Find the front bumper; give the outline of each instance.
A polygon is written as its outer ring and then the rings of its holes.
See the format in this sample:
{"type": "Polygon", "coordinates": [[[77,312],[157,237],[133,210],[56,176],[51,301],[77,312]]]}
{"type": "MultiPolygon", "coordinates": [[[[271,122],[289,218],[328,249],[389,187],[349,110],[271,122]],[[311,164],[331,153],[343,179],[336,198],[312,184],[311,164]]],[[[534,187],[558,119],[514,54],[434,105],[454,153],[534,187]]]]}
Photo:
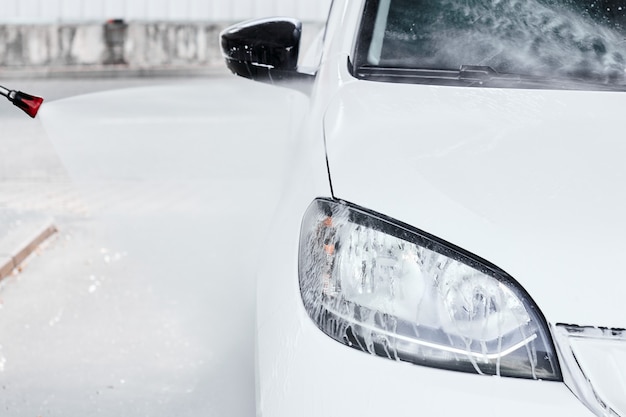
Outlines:
{"type": "Polygon", "coordinates": [[[397,362],[363,353],[340,344],[321,332],[308,316],[301,300],[298,278],[297,252],[301,217],[311,200],[307,199],[282,210],[280,227],[273,232],[259,277],[257,295],[257,415],[274,417],[367,416],[389,415],[413,417],[417,414],[444,416],[534,416],[566,415],[570,417],[592,417],[593,413],[582,404],[564,383],[482,376],[435,369],[397,362]]]}
{"type": "Polygon", "coordinates": [[[258,329],[259,410],[261,416],[337,416],[341,415],[364,416],[392,415],[396,417],[420,414],[444,416],[539,416],[560,415],[589,417],[593,415],[569,390],[564,383],[481,376],[441,370],[392,361],[360,352],[339,344],[322,333],[302,311],[286,313],[277,309],[274,323],[266,323],[258,329]]]}

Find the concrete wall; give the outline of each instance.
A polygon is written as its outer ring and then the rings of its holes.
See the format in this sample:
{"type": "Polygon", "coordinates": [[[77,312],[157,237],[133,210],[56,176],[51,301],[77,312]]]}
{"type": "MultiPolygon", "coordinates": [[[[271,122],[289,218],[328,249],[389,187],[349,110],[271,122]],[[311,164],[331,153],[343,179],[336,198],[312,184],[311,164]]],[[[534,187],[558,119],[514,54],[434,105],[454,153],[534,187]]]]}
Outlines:
{"type": "Polygon", "coordinates": [[[331,0],[1,0],[0,13],[0,22],[47,22],[103,21],[113,18],[122,18],[127,20],[174,21],[202,20],[207,21],[235,21],[251,18],[278,15],[287,15],[310,21],[325,19],[331,0]]]}
{"type": "Polygon", "coordinates": [[[124,64],[135,66],[146,65],[170,65],[196,63],[200,64],[210,62],[215,54],[219,52],[216,47],[219,32],[225,24],[205,23],[190,24],[160,23],[132,23],[120,31],[122,36],[120,44],[121,48],[107,44],[105,36],[105,25],[97,24],[12,25],[0,26],[0,67],[91,65],[124,64]]]}
{"type": "MultiPolygon", "coordinates": [[[[74,73],[131,72],[194,72],[205,73],[225,70],[219,43],[219,33],[232,22],[171,22],[133,22],[121,24],[22,24],[0,25],[0,78],[74,73]]],[[[303,50],[323,26],[323,22],[306,22],[303,31],[303,50]]]]}
{"type": "Polygon", "coordinates": [[[49,74],[62,72],[172,70],[206,70],[223,68],[218,39],[219,32],[229,24],[246,19],[279,15],[295,17],[305,21],[304,44],[316,33],[327,15],[331,0],[1,0],[0,15],[0,76],[49,74]],[[113,45],[108,40],[105,22],[111,19],[123,19],[128,24],[121,44],[113,45]]]}

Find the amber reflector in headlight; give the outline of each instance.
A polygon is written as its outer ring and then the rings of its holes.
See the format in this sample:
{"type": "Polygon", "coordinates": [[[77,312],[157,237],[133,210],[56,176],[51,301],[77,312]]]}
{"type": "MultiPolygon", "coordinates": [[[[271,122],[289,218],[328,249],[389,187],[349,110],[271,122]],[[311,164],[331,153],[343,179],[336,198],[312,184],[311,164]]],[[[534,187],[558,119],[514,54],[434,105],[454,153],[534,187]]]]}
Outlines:
{"type": "Polygon", "coordinates": [[[543,316],[523,289],[506,273],[462,250],[413,228],[380,215],[346,203],[320,199],[313,202],[305,216],[301,230],[299,275],[302,298],[308,314],[322,331],[339,342],[371,354],[432,367],[482,374],[560,381],[561,377],[552,341],[543,316]]]}

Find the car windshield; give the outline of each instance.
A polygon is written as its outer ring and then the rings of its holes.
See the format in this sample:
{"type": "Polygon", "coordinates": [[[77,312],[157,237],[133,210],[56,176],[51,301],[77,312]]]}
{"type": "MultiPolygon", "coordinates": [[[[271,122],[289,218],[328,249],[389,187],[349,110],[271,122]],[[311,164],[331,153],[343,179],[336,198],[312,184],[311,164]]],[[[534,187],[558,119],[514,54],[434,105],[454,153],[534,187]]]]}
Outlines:
{"type": "Polygon", "coordinates": [[[374,76],[393,78],[450,78],[470,74],[483,80],[514,76],[535,80],[560,79],[623,88],[626,84],[626,0],[436,0],[368,0],[357,44],[355,68],[361,77],[374,76]]]}

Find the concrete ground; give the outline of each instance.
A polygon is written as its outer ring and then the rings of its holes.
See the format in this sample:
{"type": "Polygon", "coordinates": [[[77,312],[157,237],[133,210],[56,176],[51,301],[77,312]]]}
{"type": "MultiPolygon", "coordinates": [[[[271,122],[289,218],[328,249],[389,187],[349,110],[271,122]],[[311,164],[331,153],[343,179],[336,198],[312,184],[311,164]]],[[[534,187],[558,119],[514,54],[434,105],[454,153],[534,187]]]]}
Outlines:
{"type": "MultiPolygon", "coordinates": [[[[284,162],[291,146],[289,126],[267,122],[294,104],[293,94],[231,77],[204,79],[30,80],[8,86],[47,97],[39,117],[32,121],[7,104],[0,106],[0,121],[3,131],[0,142],[0,237],[30,225],[35,229],[51,220],[59,231],[22,264],[20,268],[0,283],[0,414],[10,416],[254,416],[254,267],[279,194],[284,162]],[[132,97],[143,97],[149,104],[159,100],[159,92],[195,95],[201,105],[159,116],[146,104],[144,119],[136,115],[124,121],[125,105],[133,106],[132,97]],[[98,129],[99,115],[109,114],[108,126],[130,123],[146,135],[134,134],[128,140],[145,140],[146,158],[135,155],[132,161],[122,142],[106,138],[106,128],[98,129]],[[153,159],[164,155],[173,158],[172,175],[152,175],[153,159]],[[176,131],[189,127],[180,137],[167,137],[156,146],[149,143],[172,122],[176,131]],[[81,146],[80,135],[93,139],[91,161],[72,153],[81,146]],[[73,95],[118,88],[136,89],[71,99],[73,95]],[[129,167],[145,174],[135,178],[116,176],[129,167]],[[79,167],[98,167],[96,175],[82,177],[79,167]],[[84,112],[89,103],[102,106],[102,111],[84,112]],[[190,153],[189,141],[199,145],[190,153]],[[107,109],[107,103],[121,103],[107,109]]],[[[154,105],[167,109],[168,100],[154,105]]]]}

